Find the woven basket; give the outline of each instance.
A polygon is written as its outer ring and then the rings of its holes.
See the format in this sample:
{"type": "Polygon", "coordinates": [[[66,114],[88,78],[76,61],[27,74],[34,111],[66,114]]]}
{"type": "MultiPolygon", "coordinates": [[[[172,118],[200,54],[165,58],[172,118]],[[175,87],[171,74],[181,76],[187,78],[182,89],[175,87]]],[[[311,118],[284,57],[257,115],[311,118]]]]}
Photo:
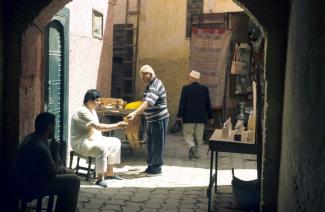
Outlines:
{"type": "Polygon", "coordinates": [[[101,105],[106,106],[112,106],[112,108],[123,108],[123,107],[126,103],[123,99],[117,98],[100,98],[101,105]]]}

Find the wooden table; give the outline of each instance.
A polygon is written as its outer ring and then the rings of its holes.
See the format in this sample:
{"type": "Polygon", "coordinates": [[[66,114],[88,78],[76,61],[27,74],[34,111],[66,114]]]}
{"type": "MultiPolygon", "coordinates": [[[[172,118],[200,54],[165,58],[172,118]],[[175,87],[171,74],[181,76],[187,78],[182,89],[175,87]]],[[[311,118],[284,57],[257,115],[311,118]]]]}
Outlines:
{"type": "MultiPolygon", "coordinates": [[[[247,142],[247,131],[243,131],[241,141],[234,141],[234,131],[230,131],[228,138],[222,138],[222,129],[216,129],[212,135],[209,140],[209,148],[211,152],[210,165],[210,170],[209,185],[207,190],[208,204],[208,210],[211,211],[211,195],[213,184],[215,189],[215,194],[217,191],[217,183],[218,161],[218,153],[221,152],[237,153],[246,154],[251,154],[258,155],[260,147],[253,141],[247,142]],[[215,156],[215,162],[214,159],[214,154],[215,156]]],[[[258,167],[259,170],[259,164],[258,167]]]]}
{"type": "MultiPolygon", "coordinates": [[[[141,145],[143,142],[142,138],[139,137],[139,131],[140,133],[143,131],[141,124],[142,121],[140,116],[137,116],[134,120],[130,121],[128,121],[128,125],[125,131],[126,140],[129,144],[131,148],[131,150],[135,150],[141,147],[141,145]]],[[[115,118],[120,119],[118,120],[123,120],[123,118],[133,111],[135,110],[133,109],[128,109],[120,108],[122,109],[108,108],[99,108],[98,110],[97,108],[97,113],[99,116],[102,122],[110,123],[110,119],[115,118]]],[[[109,136],[114,136],[114,131],[109,131],[109,136]]]]}

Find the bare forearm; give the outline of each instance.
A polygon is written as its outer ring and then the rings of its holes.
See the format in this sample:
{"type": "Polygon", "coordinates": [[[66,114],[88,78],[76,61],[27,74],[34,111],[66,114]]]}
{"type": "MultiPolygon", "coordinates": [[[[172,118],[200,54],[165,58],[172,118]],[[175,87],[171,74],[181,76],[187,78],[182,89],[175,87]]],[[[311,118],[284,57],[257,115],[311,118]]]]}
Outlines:
{"type": "Polygon", "coordinates": [[[147,102],[143,102],[139,107],[140,108],[138,108],[133,112],[137,114],[142,114],[149,106],[147,102]]]}
{"type": "Polygon", "coordinates": [[[60,142],[56,141],[55,137],[54,139],[53,137],[52,140],[50,142],[49,148],[51,156],[49,160],[51,161],[45,166],[48,168],[48,172],[47,172],[49,177],[52,177],[57,174],[61,174],[63,173],[64,165],[61,159],[60,154],[60,142]]]}
{"type": "Polygon", "coordinates": [[[143,102],[137,109],[126,116],[126,119],[131,120],[132,120],[137,116],[141,114],[148,108],[149,108],[149,104],[147,102],[143,102]]]}
{"type": "Polygon", "coordinates": [[[109,124],[99,123],[101,124],[97,124],[97,126],[95,126],[96,129],[101,131],[104,132],[114,130],[120,128],[121,128],[118,123],[113,124],[109,124]]]}

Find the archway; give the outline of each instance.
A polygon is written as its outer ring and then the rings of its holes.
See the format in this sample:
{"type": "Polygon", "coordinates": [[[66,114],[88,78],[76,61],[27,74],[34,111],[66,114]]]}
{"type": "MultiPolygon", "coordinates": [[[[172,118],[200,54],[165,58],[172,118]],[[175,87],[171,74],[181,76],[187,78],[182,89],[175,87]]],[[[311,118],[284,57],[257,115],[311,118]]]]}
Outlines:
{"type": "MultiPolygon", "coordinates": [[[[276,208],[277,186],[272,186],[279,181],[273,177],[278,175],[273,170],[279,170],[280,147],[281,135],[281,125],[283,98],[283,89],[285,58],[286,41],[287,29],[286,24],[287,5],[279,1],[270,3],[266,1],[257,1],[239,0],[236,2],[242,5],[250,16],[255,18],[263,29],[267,39],[266,52],[266,61],[265,65],[267,85],[266,90],[267,95],[265,113],[265,132],[263,140],[265,153],[263,165],[262,198],[264,206],[270,210],[276,208]],[[279,14],[277,18],[271,14],[279,14]]],[[[44,76],[42,70],[43,61],[39,58],[42,58],[42,37],[43,33],[41,29],[50,21],[51,17],[69,1],[52,0],[45,3],[39,0],[41,7],[46,7],[29,26],[22,36],[21,50],[16,46],[17,55],[21,53],[21,61],[17,61],[21,66],[21,75],[18,80],[17,74],[8,78],[20,81],[19,90],[19,102],[13,105],[19,107],[19,115],[16,122],[8,126],[9,129],[14,129],[14,124],[19,122],[19,135],[23,135],[30,131],[30,127],[34,125],[31,123],[37,112],[41,111],[41,103],[44,97],[41,87],[44,76]]],[[[39,12],[32,9],[32,16],[36,16],[39,12]]],[[[12,65],[8,68],[15,69],[18,65],[12,65]]],[[[9,100],[8,104],[14,102],[13,98],[9,100]]],[[[14,138],[12,131],[8,133],[14,138]]],[[[18,58],[10,63],[15,63],[18,58]]],[[[28,10],[33,6],[27,6],[28,10]]],[[[9,119],[6,116],[5,120],[9,119]]]]}
{"type": "Polygon", "coordinates": [[[284,78],[286,58],[286,50],[287,34],[288,6],[286,2],[251,1],[243,0],[232,0],[244,9],[245,13],[249,15],[261,28],[265,37],[265,62],[264,66],[265,74],[265,100],[264,111],[262,123],[257,125],[257,130],[260,130],[262,145],[262,159],[261,206],[261,211],[277,211],[278,186],[279,180],[282,131],[282,116],[283,108],[284,86],[284,78]],[[261,124],[263,124],[263,133],[262,131],[261,124]]]}
{"type": "Polygon", "coordinates": [[[32,130],[34,117],[42,110],[45,97],[44,90],[44,83],[45,76],[44,71],[44,41],[44,32],[43,30],[55,14],[67,4],[70,0],[61,1],[53,0],[48,6],[44,8],[36,18],[29,24],[27,29],[22,36],[21,59],[21,70],[19,90],[19,119],[24,121],[19,121],[19,132],[20,138],[32,130]]]}
{"type": "MultiPolygon", "coordinates": [[[[284,87],[285,53],[286,46],[287,24],[287,6],[285,3],[277,2],[279,4],[271,3],[264,1],[258,1],[238,0],[237,3],[242,6],[247,14],[258,23],[261,27],[266,38],[265,63],[266,92],[264,120],[263,148],[263,152],[262,191],[262,208],[268,211],[275,211],[277,207],[277,197],[278,189],[276,185],[278,184],[280,152],[281,146],[281,125],[284,87]],[[275,18],[274,14],[278,14],[275,18]]],[[[54,0],[49,6],[45,8],[29,27],[24,35],[22,47],[22,71],[20,91],[20,117],[23,117],[31,121],[20,122],[20,135],[24,135],[30,130],[28,127],[32,126],[32,121],[37,112],[41,110],[41,106],[44,96],[41,89],[44,76],[42,69],[43,61],[39,59],[42,57],[42,33],[41,29],[50,21],[51,17],[69,1],[59,2],[54,0]]]]}

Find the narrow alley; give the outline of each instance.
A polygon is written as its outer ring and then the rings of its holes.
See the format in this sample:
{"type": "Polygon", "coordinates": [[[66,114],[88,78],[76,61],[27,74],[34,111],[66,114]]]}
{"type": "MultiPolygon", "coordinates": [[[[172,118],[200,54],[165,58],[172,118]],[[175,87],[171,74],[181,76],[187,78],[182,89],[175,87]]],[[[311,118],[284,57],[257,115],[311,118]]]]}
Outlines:
{"type": "Polygon", "coordinates": [[[325,0],[285,0],[111,0],[0,0],[0,180],[1,194],[0,212],[42,211],[47,207],[60,212],[114,211],[118,212],[161,211],[230,211],[241,212],[243,204],[259,212],[316,212],[325,211],[325,181],[322,177],[325,171],[325,117],[325,56],[323,52],[325,44],[325,0]],[[136,151],[132,152],[126,142],[121,146],[115,139],[115,160],[106,167],[106,155],[79,151],[89,139],[81,139],[81,133],[72,131],[75,122],[74,115],[81,111],[96,119],[83,123],[83,128],[89,130],[85,135],[92,137],[92,132],[115,133],[110,131],[125,127],[126,132],[122,140],[127,140],[136,151]],[[164,166],[160,168],[165,135],[161,126],[158,133],[149,130],[156,122],[165,127],[182,120],[186,124],[198,124],[197,134],[214,134],[209,144],[200,144],[200,159],[195,148],[187,149],[183,136],[168,134],[164,154],[164,166]],[[60,175],[69,172],[63,165],[69,166],[69,154],[72,148],[75,154],[75,161],[79,157],[97,157],[97,184],[81,177],[81,183],[75,175],[60,175]],[[186,111],[191,115],[204,111],[203,105],[213,111],[203,121],[196,119],[185,121],[184,106],[195,109],[186,111]],[[158,164],[153,163],[151,153],[155,151],[144,144],[139,148],[139,143],[146,142],[152,146],[159,146],[158,164]],[[114,178],[115,172],[125,179],[105,181],[103,176],[114,178]],[[91,98],[84,98],[88,90],[99,91],[91,98]],[[190,87],[201,88],[202,94],[188,91],[190,87]],[[148,164],[154,167],[146,169],[148,174],[158,174],[152,177],[142,174],[148,164]],[[192,102],[183,102],[189,94],[194,97],[192,102]],[[152,134],[159,135],[160,143],[152,139],[152,134]],[[209,146],[218,159],[212,161],[214,154],[208,151],[209,146]],[[217,170],[217,175],[213,175],[210,166],[217,170]],[[141,103],[136,107],[126,107],[134,103],[141,103]],[[41,114],[47,114],[45,119],[37,118],[41,114]],[[144,129],[150,141],[145,141],[144,129]],[[117,116],[121,123],[112,121],[117,116]],[[75,139],[81,143],[72,146],[75,139]],[[113,172],[113,164],[119,164],[113,172]],[[99,118],[105,121],[97,124],[99,118]]]}

